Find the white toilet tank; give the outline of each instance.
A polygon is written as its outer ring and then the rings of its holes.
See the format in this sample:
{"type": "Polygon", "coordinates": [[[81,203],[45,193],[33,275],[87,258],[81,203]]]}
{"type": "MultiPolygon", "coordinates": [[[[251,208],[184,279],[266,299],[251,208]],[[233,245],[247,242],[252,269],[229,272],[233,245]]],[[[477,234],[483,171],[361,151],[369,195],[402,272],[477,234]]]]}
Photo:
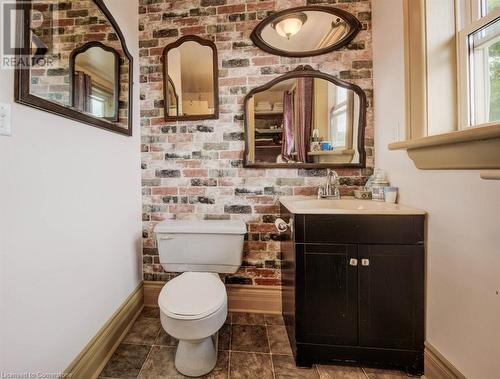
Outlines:
{"type": "Polygon", "coordinates": [[[177,220],[166,220],[156,225],[155,230],[160,261],[164,269],[168,272],[203,272],[226,273],[236,273],[242,262],[244,237],[246,233],[246,224],[242,221],[216,220],[199,221],[177,220]]]}

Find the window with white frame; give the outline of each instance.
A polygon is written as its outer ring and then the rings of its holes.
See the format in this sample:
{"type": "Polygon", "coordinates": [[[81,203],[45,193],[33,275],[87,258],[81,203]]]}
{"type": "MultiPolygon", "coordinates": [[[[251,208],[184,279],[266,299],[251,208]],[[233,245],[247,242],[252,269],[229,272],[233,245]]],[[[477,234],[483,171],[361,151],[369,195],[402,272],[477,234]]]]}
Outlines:
{"type": "Polygon", "coordinates": [[[462,16],[462,29],[458,35],[459,51],[459,76],[461,120],[461,128],[465,129],[471,127],[500,124],[500,0],[464,0],[466,10],[462,16]]]}
{"type": "Polygon", "coordinates": [[[500,0],[403,0],[405,34],[406,104],[407,140],[389,144],[389,150],[400,150],[405,149],[417,168],[429,170],[456,169],[500,169],[500,0]]]}
{"type": "Polygon", "coordinates": [[[342,147],[346,147],[347,117],[347,106],[348,102],[347,95],[347,89],[337,86],[335,93],[335,100],[333,105],[330,111],[330,137],[332,145],[336,148],[342,147]]]}
{"type": "Polygon", "coordinates": [[[332,92],[331,97],[332,101],[331,102],[329,128],[330,139],[333,147],[337,148],[352,149],[352,135],[354,107],[354,93],[351,91],[339,86],[330,86],[332,92]]]}

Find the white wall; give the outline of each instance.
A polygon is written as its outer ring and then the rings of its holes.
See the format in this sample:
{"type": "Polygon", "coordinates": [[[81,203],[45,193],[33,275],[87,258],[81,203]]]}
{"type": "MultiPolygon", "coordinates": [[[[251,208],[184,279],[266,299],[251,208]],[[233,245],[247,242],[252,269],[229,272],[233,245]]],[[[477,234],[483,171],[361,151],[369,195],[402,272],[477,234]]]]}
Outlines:
{"type": "Polygon", "coordinates": [[[416,169],[404,151],[388,152],[387,145],[396,139],[398,124],[404,130],[404,69],[402,16],[402,0],[373,0],[375,117],[375,138],[376,166],[388,170],[392,184],[400,187],[402,203],[426,209],[428,214],[427,311],[427,340],[466,376],[472,379],[497,379],[500,371],[500,285],[500,181],[481,181],[478,171],[424,171],[416,169]]]}
{"type": "Polygon", "coordinates": [[[13,103],[14,79],[11,71],[0,71],[0,101],[12,103],[13,137],[0,136],[0,372],[58,372],[63,371],[140,282],[141,206],[140,179],[140,141],[138,95],[138,52],[137,0],[113,0],[105,0],[126,36],[128,46],[135,59],[135,100],[134,137],[128,137],[102,130],[13,103]]]}

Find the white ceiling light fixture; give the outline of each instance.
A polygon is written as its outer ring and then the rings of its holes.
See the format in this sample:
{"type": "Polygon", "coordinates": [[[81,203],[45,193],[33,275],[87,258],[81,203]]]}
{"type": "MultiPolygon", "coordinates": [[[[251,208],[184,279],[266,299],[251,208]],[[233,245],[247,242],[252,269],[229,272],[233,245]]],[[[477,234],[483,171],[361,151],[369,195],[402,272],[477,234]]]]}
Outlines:
{"type": "Polygon", "coordinates": [[[298,33],[307,20],[307,14],[300,12],[298,13],[291,13],[278,18],[274,21],[271,25],[276,31],[279,35],[288,39],[298,33]]]}

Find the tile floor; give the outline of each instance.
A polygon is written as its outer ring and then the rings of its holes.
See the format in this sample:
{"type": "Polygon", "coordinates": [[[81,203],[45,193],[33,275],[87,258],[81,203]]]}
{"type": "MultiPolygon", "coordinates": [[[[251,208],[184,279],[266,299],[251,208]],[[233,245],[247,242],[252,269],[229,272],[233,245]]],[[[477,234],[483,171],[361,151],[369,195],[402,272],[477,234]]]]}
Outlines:
{"type": "MultiPolygon", "coordinates": [[[[281,316],[244,313],[234,313],[229,315],[226,323],[219,333],[219,353],[216,368],[204,378],[219,379],[291,379],[295,378],[314,379],[396,379],[407,377],[403,372],[353,367],[326,365],[317,365],[310,369],[296,368],[281,316]]],[[[165,333],[160,323],[158,309],[146,307],[101,373],[99,379],[110,378],[172,379],[185,377],[176,371],[174,363],[176,340],[165,333]]]]}

